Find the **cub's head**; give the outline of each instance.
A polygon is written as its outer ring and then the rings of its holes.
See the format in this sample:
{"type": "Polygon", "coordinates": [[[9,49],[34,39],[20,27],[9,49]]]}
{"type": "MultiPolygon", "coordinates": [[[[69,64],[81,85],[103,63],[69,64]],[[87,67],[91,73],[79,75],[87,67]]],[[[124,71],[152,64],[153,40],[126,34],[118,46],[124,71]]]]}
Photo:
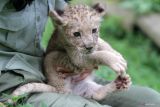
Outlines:
{"type": "Polygon", "coordinates": [[[50,14],[59,29],[62,31],[65,44],[69,47],[71,47],[83,53],[89,53],[93,52],[96,47],[98,39],[99,33],[99,28],[102,16],[104,15],[104,9],[98,4],[97,4],[92,7],[92,8],[85,5],[81,5],[71,6],[67,7],[61,14],[59,14],[54,11],[50,12],[50,14]]]}

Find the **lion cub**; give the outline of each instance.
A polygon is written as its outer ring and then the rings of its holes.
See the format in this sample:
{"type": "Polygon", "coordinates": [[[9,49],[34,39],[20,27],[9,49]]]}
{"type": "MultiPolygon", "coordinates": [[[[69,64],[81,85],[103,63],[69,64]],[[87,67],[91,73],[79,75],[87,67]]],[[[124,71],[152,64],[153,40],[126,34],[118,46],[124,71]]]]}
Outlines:
{"type": "Polygon", "coordinates": [[[46,91],[50,92],[69,93],[73,93],[87,98],[91,98],[96,100],[100,100],[104,98],[108,94],[118,90],[128,89],[131,83],[130,78],[125,72],[127,67],[127,63],[121,55],[121,54],[112,49],[110,45],[99,37],[99,28],[102,16],[104,15],[104,9],[98,4],[97,4],[91,8],[85,5],[68,6],[64,11],[59,14],[53,10],[50,13],[50,15],[55,22],[56,28],[53,34],[46,51],[46,55],[44,61],[44,65],[46,77],[48,81],[48,85],[41,83],[30,83],[22,86],[13,92],[13,95],[19,95],[23,93],[34,92],[42,92],[46,91]],[[116,80],[110,83],[103,86],[94,82],[91,76],[93,70],[100,65],[104,65],[109,67],[115,71],[117,75],[116,80]]]}

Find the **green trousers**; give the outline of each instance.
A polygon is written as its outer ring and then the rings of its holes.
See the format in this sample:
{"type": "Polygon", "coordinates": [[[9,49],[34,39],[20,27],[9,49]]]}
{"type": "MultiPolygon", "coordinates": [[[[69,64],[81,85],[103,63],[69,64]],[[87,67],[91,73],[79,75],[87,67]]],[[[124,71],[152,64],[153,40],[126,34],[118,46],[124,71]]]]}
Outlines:
{"type": "Polygon", "coordinates": [[[45,93],[35,94],[31,96],[28,100],[28,102],[36,106],[34,107],[41,107],[39,106],[43,103],[47,104],[48,107],[85,107],[122,107],[160,107],[160,94],[151,89],[137,86],[132,86],[130,89],[130,90],[122,92],[115,93],[110,95],[103,100],[99,102],[94,101],[85,99],[79,96],[71,95],[66,95],[51,93],[45,93]]]}
{"type": "MultiPolygon", "coordinates": [[[[49,107],[73,107],[71,106],[78,107],[160,107],[160,94],[154,90],[150,88],[138,86],[132,86],[129,90],[125,91],[112,93],[112,94],[108,96],[104,99],[98,102],[92,100],[81,98],[83,97],[72,95],[67,95],[51,93],[45,93],[35,94],[31,96],[28,100],[28,102],[34,105],[36,106],[34,107],[40,107],[43,101],[49,107]]],[[[109,83],[108,82],[101,79],[96,80],[96,82],[103,84],[109,83]]]]}
{"type": "MultiPolygon", "coordinates": [[[[98,102],[93,100],[87,99],[84,98],[79,96],[73,95],[69,95],[53,93],[39,93],[33,94],[27,99],[27,103],[34,105],[34,107],[43,107],[40,105],[44,104],[48,106],[46,107],[111,107],[109,106],[114,107],[160,107],[160,94],[157,92],[149,88],[145,87],[136,86],[132,86],[128,91],[116,92],[108,96],[103,100],[98,102]]],[[[13,72],[9,71],[11,72],[2,72],[0,76],[0,91],[1,93],[5,92],[3,90],[9,89],[9,87],[12,87],[12,89],[15,89],[15,85],[21,84],[23,82],[24,78],[27,79],[29,79],[24,82],[31,80],[31,78],[33,79],[37,79],[33,76],[29,75],[29,73],[18,72],[13,72]],[[23,76],[20,74],[21,73],[23,74],[23,76]]],[[[99,83],[106,84],[106,82],[99,79],[97,80],[95,80],[99,83]]]]}
{"type": "Polygon", "coordinates": [[[28,103],[30,103],[34,105],[36,107],[40,107],[41,104],[47,104],[48,107],[85,107],[122,107],[160,107],[160,96],[158,93],[151,89],[137,86],[132,86],[130,89],[130,90],[124,92],[114,93],[103,100],[99,102],[94,101],[85,99],[79,96],[71,95],[65,95],[53,93],[45,93],[35,94],[31,96],[28,100],[28,103]]]}

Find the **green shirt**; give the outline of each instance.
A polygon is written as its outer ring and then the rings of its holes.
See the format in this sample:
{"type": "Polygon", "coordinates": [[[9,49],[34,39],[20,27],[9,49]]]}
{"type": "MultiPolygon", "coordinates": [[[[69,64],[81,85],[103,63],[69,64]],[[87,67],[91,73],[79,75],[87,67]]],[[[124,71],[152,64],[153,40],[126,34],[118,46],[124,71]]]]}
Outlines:
{"type": "MultiPolygon", "coordinates": [[[[48,18],[48,11],[51,9],[62,9],[62,8],[65,3],[63,0],[37,0],[33,1],[31,5],[27,5],[23,10],[19,11],[15,11],[14,7],[12,5],[9,1],[10,0],[0,0],[0,77],[3,77],[2,76],[2,71],[5,72],[15,72],[23,76],[23,81],[41,81],[45,79],[41,71],[42,67],[42,61],[43,49],[41,49],[40,43],[42,35],[46,22],[48,18]]],[[[0,79],[0,91],[2,91],[10,87],[3,88],[3,85],[5,85],[1,79],[1,78],[0,79]]]]}

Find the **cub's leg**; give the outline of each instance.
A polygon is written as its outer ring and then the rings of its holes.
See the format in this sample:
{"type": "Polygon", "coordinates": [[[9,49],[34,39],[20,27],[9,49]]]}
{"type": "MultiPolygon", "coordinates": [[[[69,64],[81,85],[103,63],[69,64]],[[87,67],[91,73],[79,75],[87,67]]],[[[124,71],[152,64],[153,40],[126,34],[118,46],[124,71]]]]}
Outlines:
{"type": "Polygon", "coordinates": [[[122,55],[111,47],[107,42],[100,38],[98,38],[98,44],[97,42],[98,50],[99,51],[104,51],[105,50],[113,53],[121,57],[122,57],[122,55]]]}
{"type": "Polygon", "coordinates": [[[120,76],[118,76],[116,80],[106,85],[101,87],[97,90],[96,90],[94,94],[93,92],[92,98],[96,100],[102,100],[103,99],[109,94],[116,91],[120,91],[125,90],[129,88],[131,84],[131,80],[129,76],[130,75],[126,75],[122,77],[120,76]]]}
{"type": "Polygon", "coordinates": [[[123,57],[121,57],[112,52],[105,50],[101,51],[96,51],[90,54],[90,56],[89,54],[90,61],[91,59],[94,64],[98,64],[108,66],[112,69],[118,74],[116,75],[120,75],[122,76],[127,72],[125,72],[127,68],[127,64],[123,57]]]}
{"type": "MultiPolygon", "coordinates": [[[[27,94],[35,92],[56,92],[56,89],[53,87],[49,85],[42,83],[29,83],[24,85],[23,85],[19,87],[15,90],[12,92],[11,96],[17,97],[21,95],[27,94]]],[[[12,99],[8,99],[7,102],[12,104],[15,103],[12,99]]]]}
{"type": "Polygon", "coordinates": [[[84,80],[77,83],[73,84],[72,89],[73,93],[87,98],[91,98],[97,100],[101,100],[111,93],[116,91],[121,90],[128,89],[131,84],[131,81],[129,75],[127,75],[123,77],[118,76],[116,80],[106,85],[103,85],[105,86],[96,83],[89,77],[84,80]]]}
{"type": "Polygon", "coordinates": [[[98,51],[94,53],[93,57],[98,56],[99,58],[95,59],[99,61],[98,62],[102,64],[107,65],[115,71],[116,71],[117,74],[120,75],[124,73],[125,73],[125,71],[127,67],[127,63],[121,54],[115,50],[105,41],[100,38],[98,38],[98,44],[97,42],[98,50],[98,51]],[[102,57],[103,56],[105,57],[102,57]],[[104,60],[106,61],[103,61],[104,60]]]}
{"type": "Polygon", "coordinates": [[[30,93],[37,92],[56,92],[56,89],[53,87],[49,85],[42,83],[30,83],[26,84],[17,88],[17,89],[13,91],[12,96],[17,96],[30,93]]]}
{"type": "Polygon", "coordinates": [[[67,66],[65,65],[69,64],[69,60],[65,53],[60,52],[56,51],[54,51],[50,53],[45,57],[44,63],[45,73],[47,78],[48,84],[54,86],[56,88],[57,92],[61,93],[65,93],[69,92],[69,89],[66,89],[65,86],[64,79],[64,75],[58,72],[57,70],[57,66],[62,66],[60,65],[67,66]]]}

